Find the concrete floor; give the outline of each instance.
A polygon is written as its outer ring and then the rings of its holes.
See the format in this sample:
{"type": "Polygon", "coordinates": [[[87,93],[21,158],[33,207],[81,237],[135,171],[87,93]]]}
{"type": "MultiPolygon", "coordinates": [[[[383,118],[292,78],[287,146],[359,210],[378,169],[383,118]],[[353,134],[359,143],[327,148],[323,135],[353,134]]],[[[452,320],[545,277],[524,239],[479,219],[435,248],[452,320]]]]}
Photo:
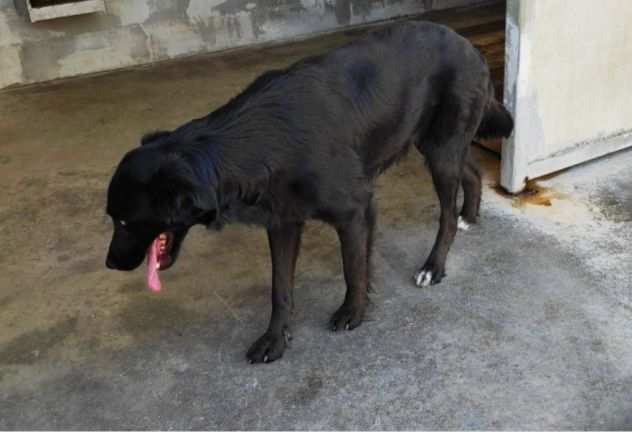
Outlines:
{"type": "Polygon", "coordinates": [[[626,152],[571,170],[541,184],[541,193],[526,199],[510,199],[494,191],[499,161],[487,153],[480,153],[487,171],[481,225],[458,236],[448,261],[448,277],[439,285],[424,289],[414,288],[410,277],[428,253],[437,225],[437,204],[421,159],[414,153],[379,180],[380,221],[376,244],[373,305],[368,321],[354,332],[335,334],[325,329],[328,318],[342,300],[344,287],[336,238],[326,225],[309,224],[298,270],[293,346],[274,364],[250,366],[244,352],[268,324],[270,268],[264,231],[233,226],[218,234],[197,229],[189,235],[177,266],[163,275],[164,292],[155,296],[144,287],[142,274],[106,271],[103,264],[111,227],[104,213],[104,192],[115,163],[147,130],[173,127],[222,104],[260,72],[339,43],[351,36],[338,35],[293,45],[185,61],[0,94],[0,234],[3,244],[0,254],[0,429],[361,429],[632,428],[632,279],[630,243],[632,236],[632,152],[626,152]]]}

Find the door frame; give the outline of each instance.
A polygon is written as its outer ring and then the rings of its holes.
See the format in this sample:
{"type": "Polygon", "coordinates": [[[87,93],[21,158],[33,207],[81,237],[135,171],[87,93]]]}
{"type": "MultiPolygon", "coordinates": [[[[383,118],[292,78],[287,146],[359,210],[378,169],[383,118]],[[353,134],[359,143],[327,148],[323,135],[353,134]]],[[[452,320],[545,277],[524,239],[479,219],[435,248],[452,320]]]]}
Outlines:
{"type": "Polygon", "coordinates": [[[632,129],[607,132],[591,139],[570,144],[565,148],[537,159],[532,159],[530,150],[532,141],[539,138],[533,133],[539,126],[534,119],[535,105],[529,94],[534,85],[533,77],[528,77],[532,60],[530,56],[531,38],[529,24],[526,20],[533,19],[537,2],[533,0],[507,0],[505,51],[504,104],[514,117],[515,129],[511,137],[504,141],[501,153],[501,164],[500,185],[510,193],[517,193],[523,190],[527,180],[543,176],[632,146],[632,129]]]}

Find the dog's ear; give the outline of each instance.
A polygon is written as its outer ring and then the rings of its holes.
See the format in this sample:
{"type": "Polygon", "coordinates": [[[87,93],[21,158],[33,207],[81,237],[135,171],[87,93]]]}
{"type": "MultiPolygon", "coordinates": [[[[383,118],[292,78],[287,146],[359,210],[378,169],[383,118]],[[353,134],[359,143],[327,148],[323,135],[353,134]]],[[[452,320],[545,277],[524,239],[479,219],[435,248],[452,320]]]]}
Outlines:
{"type": "Polygon", "coordinates": [[[167,217],[173,221],[187,221],[205,219],[211,216],[219,214],[219,195],[213,185],[201,182],[197,175],[191,168],[189,164],[177,154],[163,156],[161,166],[152,177],[148,187],[154,197],[154,202],[157,202],[156,207],[162,207],[167,217]]]}
{"type": "Polygon", "coordinates": [[[141,146],[144,146],[153,142],[155,142],[171,134],[171,131],[161,130],[160,131],[156,131],[150,132],[144,135],[141,139],[141,146]]]}
{"type": "Polygon", "coordinates": [[[174,211],[173,217],[177,219],[184,216],[193,220],[197,223],[201,223],[209,227],[214,226],[217,230],[221,229],[221,223],[219,219],[219,213],[217,197],[211,188],[196,187],[176,196],[174,201],[175,207],[172,211],[174,211]]]}

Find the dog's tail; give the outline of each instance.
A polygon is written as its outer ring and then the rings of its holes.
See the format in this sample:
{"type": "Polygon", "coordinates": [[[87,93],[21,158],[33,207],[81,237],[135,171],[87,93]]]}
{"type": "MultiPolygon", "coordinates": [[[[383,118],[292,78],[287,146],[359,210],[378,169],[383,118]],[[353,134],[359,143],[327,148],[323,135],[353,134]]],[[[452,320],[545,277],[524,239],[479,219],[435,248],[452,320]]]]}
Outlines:
{"type": "Polygon", "coordinates": [[[497,101],[493,94],[493,87],[490,86],[492,90],[491,96],[485,109],[485,112],[476,134],[476,137],[484,139],[489,138],[506,138],[510,136],[514,127],[514,122],[511,115],[504,105],[497,101]]]}

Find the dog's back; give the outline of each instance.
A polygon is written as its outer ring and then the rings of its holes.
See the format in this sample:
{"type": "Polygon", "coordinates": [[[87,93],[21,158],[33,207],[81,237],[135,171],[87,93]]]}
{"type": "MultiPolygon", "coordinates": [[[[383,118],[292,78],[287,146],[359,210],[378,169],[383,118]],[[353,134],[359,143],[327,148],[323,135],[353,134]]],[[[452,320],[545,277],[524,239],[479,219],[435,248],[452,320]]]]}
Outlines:
{"type": "MultiPolygon", "coordinates": [[[[205,133],[215,135],[215,145],[222,147],[222,152],[238,152],[239,159],[253,177],[266,176],[271,172],[283,171],[285,176],[292,177],[291,168],[300,171],[298,183],[294,189],[315,199],[310,193],[317,188],[321,192],[319,198],[329,195],[334,199],[354,199],[349,196],[341,196],[340,184],[345,184],[345,194],[355,191],[363,194],[366,188],[361,185],[381,172],[400,156],[410,144],[426,138],[430,141],[445,128],[448,132],[454,126],[435,116],[440,104],[468,102],[474,98],[473,92],[487,93],[489,72],[480,54],[464,39],[446,27],[430,23],[419,22],[400,24],[371,34],[366,38],[350,43],[321,56],[305,59],[284,70],[268,72],[257,79],[243,93],[204,120],[205,133]],[[266,172],[261,172],[261,160],[265,161],[266,172]],[[312,185],[314,181],[320,183],[318,188],[312,185]]],[[[183,128],[197,128],[189,124],[183,128]]],[[[462,118],[470,115],[463,111],[462,118]]]]}

